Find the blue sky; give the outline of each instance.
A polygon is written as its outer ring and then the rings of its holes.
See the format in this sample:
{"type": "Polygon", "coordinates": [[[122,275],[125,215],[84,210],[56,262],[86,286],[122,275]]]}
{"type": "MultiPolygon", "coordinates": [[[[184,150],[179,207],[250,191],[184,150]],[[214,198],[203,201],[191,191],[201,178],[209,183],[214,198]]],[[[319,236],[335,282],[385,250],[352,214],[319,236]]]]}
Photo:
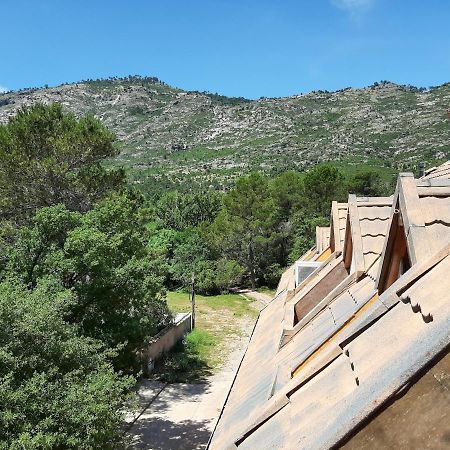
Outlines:
{"type": "Polygon", "coordinates": [[[156,76],[169,84],[191,90],[207,90],[233,96],[256,98],[263,96],[285,96],[320,89],[335,90],[349,86],[360,87],[385,79],[400,83],[428,86],[450,81],[450,2],[443,0],[333,0],[114,0],[0,0],[0,86],[9,89],[56,84],[84,79],[135,74],[156,76]]]}

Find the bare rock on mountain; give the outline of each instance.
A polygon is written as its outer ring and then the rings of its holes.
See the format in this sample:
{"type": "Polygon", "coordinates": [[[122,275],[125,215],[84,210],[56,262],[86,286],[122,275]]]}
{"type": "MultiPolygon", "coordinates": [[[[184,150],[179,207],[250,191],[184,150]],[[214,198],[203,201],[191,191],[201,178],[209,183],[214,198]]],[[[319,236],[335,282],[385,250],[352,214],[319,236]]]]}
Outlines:
{"type": "Polygon", "coordinates": [[[144,189],[156,184],[164,188],[198,186],[221,188],[243,173],[255,169],[272,172],[289,168],[304,169],[317,162],[332,161],[396,170],[412,169],[420,160],[436,163],[449,158],[450,144],[450,83],[426,90],[383,82],[361,89],[349,88],[334,92],[322,91],[282,98],[251,100],[224,97],[216,94],[188,92],[168,86],[155,78],[128,77],[124,79],[99,80],[65,85],[52,88],[34,89],[0,94],[0,122],[6,122],[20,107],[37,102],[49,103],[58,102],[78,116],[89,113],[94,114],[116,133],[121,154],[109,164],[122,165],[129,170],[130,178],[144,189]]]}

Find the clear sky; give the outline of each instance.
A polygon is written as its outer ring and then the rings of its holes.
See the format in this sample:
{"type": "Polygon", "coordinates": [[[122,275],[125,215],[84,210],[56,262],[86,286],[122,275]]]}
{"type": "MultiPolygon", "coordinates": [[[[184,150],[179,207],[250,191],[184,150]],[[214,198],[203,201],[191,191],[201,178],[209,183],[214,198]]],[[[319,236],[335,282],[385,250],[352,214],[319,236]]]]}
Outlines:
{"type": "Polygon", "coordinates": [[[0,86],[10,89],[57,84],[85,79],[134,74],[155,76],[172,85],[191,90],[206,90],[232,96],[255,98],[262,96],[285,96],[320,89],[335,90],[349,86],[361,87],[383,79],[425,87],[450,81],[450,0],[165,0],[0,0],[0,86]]]}

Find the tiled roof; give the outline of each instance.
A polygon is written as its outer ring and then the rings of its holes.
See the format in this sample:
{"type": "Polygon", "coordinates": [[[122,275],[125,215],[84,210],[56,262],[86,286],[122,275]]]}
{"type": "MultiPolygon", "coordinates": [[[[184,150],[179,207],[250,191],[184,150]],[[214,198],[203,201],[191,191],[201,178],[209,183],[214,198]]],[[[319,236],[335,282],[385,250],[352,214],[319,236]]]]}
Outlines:
{"type": "Polygon", "coordinates": [[[346,223],[347,218],[348,206],[346,203],[338,203],[337,207],[338,207],[339,229],[339,233],[341,245],[342,245],[345,237],[346,223]]]}
{"type": "Polygon", "coordinates": [[[347,218],[348,207],[347,203],[341,203],[334,201],[332,203],[330,226],[330,241],[332,245],[332,251],[342,251],[343,246],[344,242],[347,218]]]}
{"type": "Polygon", "coordinates": [[[374,198],[358,198],[354,195],[350,195],[348,204],[350,213],[347,218],[347,227],[346,240],[344,246],[344,257],[346,260],[351,257],[347,252],[353,252],[353,263],[355,270],[365,271],[369,269],[377,260],[381,254],[391,215],[392,201],[392,197],[374,198]]]}
{"type": "MultiPolygon", "coordinates": [[[[349,198],[347,224],[341,252],[337,251],[295,290],[288,290],[283,277],[276,298],[261,312],[248,348],[209,446],[210,449],[305,449],[328,448],[344,445],[349,448],[386,447],[388,443],[394,448],[445,448],[450,430],[450,396],[437,381],[450,379],[450,356],[433,369],[437,359],[445,355],[450,345],[450,204],[450,181],[444,178],[415,180],[410,174],[401,174],[394,198],[349,198]],[[380,277],[391,266],[403,244],[411,261],[411,269],[400,266],[396,280],[389,286],[380,282],[380,277]],[[412,416],[411,411],[421,411],[421,417],[412,416]],[[432,369],[434,376],[422,379],[432,369]],[[418,388],[404,389],[414,384],[418,388]]],[[[331,235],[336,229],[337,203],[333,203],[331,235]]]]}
{"type": "Polygon", "coordinates": [[[413,264],[432,255],[450,241],[450,179],[443,178],[434,180],[414,179],[413,174],[405,173],[399,175],[394,201],[395,207],[390,219],[388,236],[384,243],[383,254],[378,277],[378,285],[382,285],[385,281],[391,260],[392,249],[396,234],[395,230],[400,217],[407,243],[409,260],[413,264]]]}
{"type": "Polygon", "coordinates": [[[330,227],[321,227],[317,226],[316,229],[316,250],[318,254],[322,254],[330,245],[330,227]]]}
{"type": "Polygon", "coordinates": [[[450,178],[450,161],[447,161],[447,162],[437,167],[434,167],[426,171],[425,175],[420,179],[427,179],[446,178],[450,178]]]}
{"type": "Polygon", "coordinates": [[[284,302],[287,291],[284,291],[268,304],[261,312],[239,371],[238,372],[221,418],[215,431],[211,448],[226,448],[234,440],[239,439],[239,434],[243,431],[250,416],[256,412],[262,410],[270,397],[272,388],[276,377],[277,367],[272,363],[278,352],[279,342],[283,326],[284,310],[284,302]]]}
{"type": "MultiPolygon", "coordinates": [[[[419,207],[426,230],[427,234],[427,244],[429,247],[429,253],[436,251],[444,242],[450,238],[450,180],[441,179],[439,183],[426,183],[421,180],[417,180],[417,192],[419,199],[419,207]]],[[[450,177],[450,171],[448,176],[450,177]]]]}
{"type": "Polygon", "coordinates": [[[294,269],[295,265],[292,265],[283,273],[278,285],[276,293],[277,297],[281,292],[291,290],[295,288],[295,273],[294,269]]]}

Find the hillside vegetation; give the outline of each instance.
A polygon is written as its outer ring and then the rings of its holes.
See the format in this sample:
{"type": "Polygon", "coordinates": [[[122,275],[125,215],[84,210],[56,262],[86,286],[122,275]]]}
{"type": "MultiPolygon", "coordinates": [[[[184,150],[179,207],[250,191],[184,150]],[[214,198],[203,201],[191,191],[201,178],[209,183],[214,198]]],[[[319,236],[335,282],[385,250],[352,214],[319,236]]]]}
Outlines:
{"type": "Polygon", "coordinates": [[[450,126],[448,112],[450,105],[450,83],[425,90],[383,82],[361,89],[345,89],[335,92],[316,92],[284,98],[263,98],[253,101],[241,98],[230,98],[211,93],[188,92],[167,85],[154,78],[143,78],[135,76],[122,79],[93,80],[51,88],[31,89],[0,95],[0,121],[5,122],[21,106],[40,101],[46,103],[58,102],[78,116],[92,113],[117,135],[120,154],[110,160],[108,164],[124,166],[128,170],[130,179],[144,191],[150,192],[155,188],[190,190],[194,187],[222,187],[231,185],[236,177],[256,169],[271,175],[288,169],[303,170],[321,162],[333,161],[338,168],[352,175],[362,169],[374,168],[386,179],[399,170],[416,170],[419,161],[435,164],[448,158],[450,149],[450,126]]]}

